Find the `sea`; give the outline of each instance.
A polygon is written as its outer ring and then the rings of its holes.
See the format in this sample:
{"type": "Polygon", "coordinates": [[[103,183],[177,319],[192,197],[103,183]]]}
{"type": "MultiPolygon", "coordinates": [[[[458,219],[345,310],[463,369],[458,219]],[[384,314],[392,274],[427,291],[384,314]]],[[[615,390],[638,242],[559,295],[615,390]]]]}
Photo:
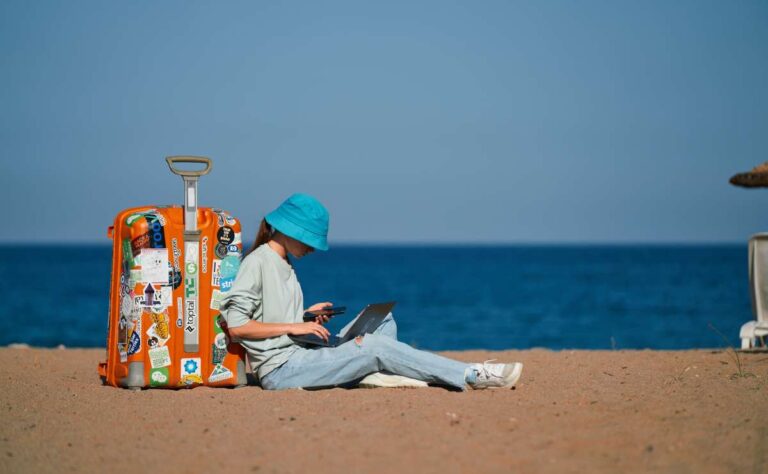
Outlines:
{"type": "MultiPolygon", "coordinates": [[[[396,301],[395,313],[399,339],[418,348],[431,350],[502,349],[682,349],[739,346],[739,326],[752,319],[747,267],[747,244],[739,245],[597,245],[431,246],[335,245],[329,252],[317,252],[294,262],[307,305],[328,300],[349,310],[329,322],[330,330],[338,330],[368,303],[396,301]]],[[[106,347],[111,247],[76,245],[58,246],[0,245],[0,344],[25,343],[33,346],[106,347]]]]}

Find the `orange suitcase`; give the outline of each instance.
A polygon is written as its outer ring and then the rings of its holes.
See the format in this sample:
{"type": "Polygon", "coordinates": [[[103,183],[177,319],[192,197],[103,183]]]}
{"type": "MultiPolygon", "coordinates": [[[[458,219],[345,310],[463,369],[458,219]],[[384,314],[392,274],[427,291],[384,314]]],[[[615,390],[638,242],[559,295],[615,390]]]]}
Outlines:
{"type": "Polygon", "coordinates": [[[169,168],[184,179],[185,206],[149,206],[126,209],[118,214],[107,233],[113,242],[112,276],[111,280],[106,362],[99,364],[99,373],[109,385],[128,388],[177,388],[201,385],[216,386],[237,386],[246,384],[244,352],[241,346],[230,341],[218,309],[222,295],[230,288],[239,267],[242,251],[240,222],[221,209],[197,207],[197,186],[199,177],[208,173],[212,165],[211,160],[204,157],[177,156],[166,158],[169,168]],[[204,164],[204,170],[186,171],[174,166],[181,163],[204,164]]]}

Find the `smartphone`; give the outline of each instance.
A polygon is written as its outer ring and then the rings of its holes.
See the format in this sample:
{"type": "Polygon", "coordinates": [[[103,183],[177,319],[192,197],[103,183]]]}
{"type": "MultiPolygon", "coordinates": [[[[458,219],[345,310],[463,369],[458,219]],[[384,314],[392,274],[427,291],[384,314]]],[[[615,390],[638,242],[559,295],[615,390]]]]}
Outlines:
{"type": "Polygon", "coordinates": [[[318,315],[321,315],[331,317],[339,314],[343,314],[346,310],[346,307],[328,307],[320,310],[308,311],[304,313],[303,318],[304,321],[314,321],[318,315]]]}

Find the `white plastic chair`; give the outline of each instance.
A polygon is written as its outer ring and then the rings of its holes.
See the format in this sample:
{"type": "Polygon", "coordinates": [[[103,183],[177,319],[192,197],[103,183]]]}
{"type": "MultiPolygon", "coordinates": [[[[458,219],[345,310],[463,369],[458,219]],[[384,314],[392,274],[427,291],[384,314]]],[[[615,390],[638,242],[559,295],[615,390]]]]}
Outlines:
{"type": "Polygon", "coordinates": [[[741,349],[765,348],[768,334],[768,233],[760,233],[752,236],[749,242],[749,275],[753,313],[756,320],[745,323],[740,329],[741,349]]]}

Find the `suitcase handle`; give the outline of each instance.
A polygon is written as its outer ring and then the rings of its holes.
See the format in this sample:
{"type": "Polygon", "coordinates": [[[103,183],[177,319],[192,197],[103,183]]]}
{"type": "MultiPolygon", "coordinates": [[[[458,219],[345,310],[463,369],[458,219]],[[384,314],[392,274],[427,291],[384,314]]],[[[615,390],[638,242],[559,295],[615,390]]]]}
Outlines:
{"type": "Polygon", "coordinates": [[[172,172],[183,177],[198,177],[208,174],[212,167],[212,161],[209,157],[195,156],[170,156],[166,157],[167,164],[172,172]],[[191,163],[204,164],[206,165],[204,169],[196,171],[181,170],[174,167],[174,165],[178,163],[191,163]]]}

